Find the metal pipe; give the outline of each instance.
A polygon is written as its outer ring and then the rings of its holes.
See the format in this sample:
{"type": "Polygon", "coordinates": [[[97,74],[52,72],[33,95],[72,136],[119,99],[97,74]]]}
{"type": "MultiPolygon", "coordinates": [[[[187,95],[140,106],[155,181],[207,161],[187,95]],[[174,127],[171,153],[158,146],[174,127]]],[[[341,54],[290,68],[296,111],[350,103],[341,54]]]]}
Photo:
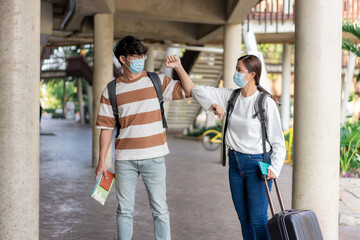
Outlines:
{"type": "Polygon", "coordinates": [[[65,28],[65,26],[68,22],[74,13],[75,11],[76,4],[76,0],[70,0],[69,4],[70,4],[69,10],[61,24],[60,23],[60,28],[63,29],[65,28]]]}

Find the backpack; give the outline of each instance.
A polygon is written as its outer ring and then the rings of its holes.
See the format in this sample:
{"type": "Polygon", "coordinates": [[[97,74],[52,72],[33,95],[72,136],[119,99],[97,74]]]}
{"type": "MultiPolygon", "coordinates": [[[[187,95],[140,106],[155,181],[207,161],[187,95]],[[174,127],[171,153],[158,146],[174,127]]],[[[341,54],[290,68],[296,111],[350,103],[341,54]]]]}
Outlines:
{"type": "MultiPolygon", "coordinates": [[[[119,114],[118,107],[116,101],[116,79],[115,79],[108,83],[107,87],[109,95],[109,99],[112,107],[113,112],[116,122],[116,126],[117,130],[115,139],[116,138],[117,138],[119,134],[121,126],[120,125],[119,118],[119,114]]],[[[158,75],[154,72],[147,72],[147,73],[153,84],[155,88],[160,105],[160,107],[162,118],[163,128],[165,128],[167,133],[167,131],[168,127],[164,113],[164,105],[163,107],[164,102],[162,93],[161,82],[158,75]]]]}
{"type": "MultiPolygon", "coordinates": [[[[266,152],[266,142],[267,138],[266,127],[265,105],[266,98],[271,96],[267,93],[263,92],[259,92],[259,94],[256,100],[254,107],[255,113],[252,117],[254,120],[257,116],[261,124],[262,133],[263,159],[265,163],[267,163],[266,152]]],[[[232,113],[234,108],[234,106],[242,88],[238,88],[233,91],[228,102],[226,119],[225,122],[223,138],[222,144],[223,146],[222,151],[222,165],[226,167],[226,158],[225,137],[228,124],[228,120],[232,113]]]]}

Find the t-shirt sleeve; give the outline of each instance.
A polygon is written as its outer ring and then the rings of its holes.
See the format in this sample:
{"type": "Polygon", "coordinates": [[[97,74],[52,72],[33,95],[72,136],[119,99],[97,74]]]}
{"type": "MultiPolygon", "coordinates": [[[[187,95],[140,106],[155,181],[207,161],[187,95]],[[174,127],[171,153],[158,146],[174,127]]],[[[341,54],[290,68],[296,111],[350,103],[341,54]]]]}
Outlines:
{"type": "Polygon", "coordinates": [[[223,107],[225,112],[226,112],[227,105],[231,95],[234,89],[222,88],[217,88],[210,86],[201,85],[194,87],[192,90],[192,95],[201,106],[206,111],[210,110],[211,105],[215,103],[223,107]]]}
{"type": "Polygon", "coordinates": [[[113,130],[116,123],[109,97],[107,88],[106,87],[100,99],[100,101],[99,112],[97,118],[96,124],[96,128],[105,129],[109,129],[113,130]]]}
{"type": "Polygon", "coordinates": [[[162,86],[162,90],[164,102],[183,99],[185,98],[185,93],[183,89],[179,80],[174,80],[167,76],[163,74],[159,74],[159,76],[162,86]]]}
{"type": "Polygon", "coordinates": [[[284,162],[286,154],[286,150],[285,141],[282,130],[280,116],[276,104],[273,99],[269,98],[266,99],[265,106],[267,122],[266,129],[267,127],[267,134],[268,140],[272,148],[271,161],[271,165],[269,168],[275,175],[278,178],[284,162]]]}

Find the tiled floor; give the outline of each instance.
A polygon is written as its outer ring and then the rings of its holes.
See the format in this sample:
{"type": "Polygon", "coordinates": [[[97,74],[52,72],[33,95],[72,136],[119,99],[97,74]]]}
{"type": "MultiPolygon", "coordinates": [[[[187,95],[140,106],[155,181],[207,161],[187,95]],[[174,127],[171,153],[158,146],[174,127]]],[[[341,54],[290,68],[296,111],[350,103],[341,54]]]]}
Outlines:
{"type": "MultiPolygon", "coordinates": [[[[40,140],[41,163],[40,168],[40,240],[55,239],[73,240],[88,239],[102,239],[107,240],[116,238],[116,200],[113,188],[105,205],[101,205],[91,198],[90,194],[95,183],[94,176],[94,170],[91,166],[91,152],[92,136],[90,127],[81,125],[72,121],[43,119],[41,125],[41,133],[55,133],[55,135],[41,135],[40,140]]],[[[231,200],[227,176],[227,169],[218,164],[221,151],[208,152],[197,142],[175,138],[170,134],[169,139],[169,146],[171,153],[166,157],[167,171],[167,192],[171,223],[172,239],[177,240],[223,240],[242,239],[239,224],[231,200]]],[[[145,188],[139,177],[136,194],[136,202],[134,216],[134,232],[133,239],[138,240],[154,239],[153,232],[152,217],[145,188]]],[[[283,170],[279,181],[286,206],[290,207],[291,197],[291,166],[286,165],[283,170]]],[[[360,234],[360,227],[348,227],[340,226],[340,239],[356,239],[360,234]]]]}

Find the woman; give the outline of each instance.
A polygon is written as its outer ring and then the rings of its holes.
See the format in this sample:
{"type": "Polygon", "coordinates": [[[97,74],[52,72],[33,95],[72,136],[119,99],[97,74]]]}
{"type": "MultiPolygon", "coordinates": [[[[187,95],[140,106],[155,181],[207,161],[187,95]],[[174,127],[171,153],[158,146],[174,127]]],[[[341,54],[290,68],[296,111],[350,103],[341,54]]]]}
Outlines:
{"type": "MultiPolygon", "coordinates": [[[[258,165],[258,161],[263,161],[263,154],[261,124],[257,117],[253,118],[255,112],[254,107],[255,102],[260,92],[266,92],[259,84],[261,73],[261,61],[256,56],[250,55],[245,55],[238,59],[235,73],[233,78],[236,85],[241,88],[240,94],[235,103],[233,111],[231,116],[228,120],[228,127],[225,138],[225,142],[229,149],[228,153],[229,159],[229,178],[231,191],[233,202],[241,224],[243,239],[248,240],[256,240],[270,239],[268,233],[266,224],[268,219],[267,213],[268,203],[264,185],[258,165]]],[[[268,169],[269,188],[271,189],[272,179],[278,177],[284,161],[286,151],[284,138],[282,132],[279,114],[275,101],[268,96],[265,103],[265,108],[267,140],[266,144],[267,158],[267,162],[271,164],[268,169]]],[[[204,109],[213,111],[218,116],[222,118],[230,97],[234,89],[218,88],[207,86],[195,86],[192,91],[194,97],[201,105],[204,109]]]]}

